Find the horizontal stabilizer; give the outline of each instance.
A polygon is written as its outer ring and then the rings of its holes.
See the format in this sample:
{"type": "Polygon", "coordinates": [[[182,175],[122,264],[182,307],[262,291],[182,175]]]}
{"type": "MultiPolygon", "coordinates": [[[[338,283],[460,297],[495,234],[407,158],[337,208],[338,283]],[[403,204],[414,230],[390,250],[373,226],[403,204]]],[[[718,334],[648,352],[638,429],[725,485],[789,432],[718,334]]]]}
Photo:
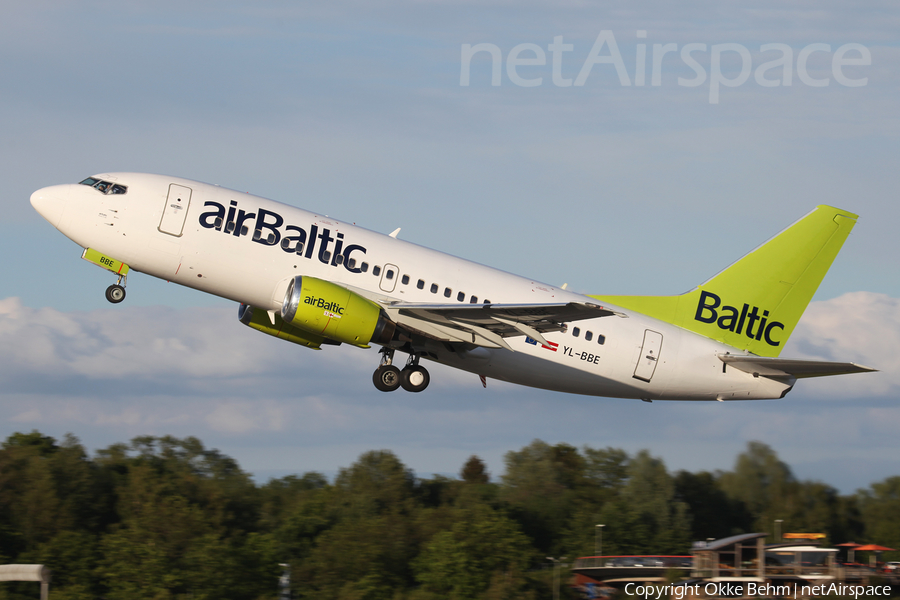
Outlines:
{"type": "Polygon", "coordinates": [[[794,377],[795,379],[877,371],[878,370],[852,363],[773,358],[745,355],[720,354],[719,358],[726,364],[742,371],[759,376],[777,378],[794,377]]]}

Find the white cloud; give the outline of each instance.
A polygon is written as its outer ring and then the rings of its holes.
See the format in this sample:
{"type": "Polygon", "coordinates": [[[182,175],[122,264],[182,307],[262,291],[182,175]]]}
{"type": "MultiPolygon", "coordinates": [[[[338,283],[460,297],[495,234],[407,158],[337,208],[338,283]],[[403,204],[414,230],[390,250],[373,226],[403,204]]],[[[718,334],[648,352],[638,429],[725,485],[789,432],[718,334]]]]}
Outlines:
{"type": "Polygon", "coordinates": [[[781,356],[855,363],[878,369],[879,373],[870,373],[801,381],[798,385],[823,397],[842,398],[866,396],[873,397],[897,397],[900,392],[900,299],[869,292],[852,292],[830,300],[813,302],[808,307],[781,356]]]}

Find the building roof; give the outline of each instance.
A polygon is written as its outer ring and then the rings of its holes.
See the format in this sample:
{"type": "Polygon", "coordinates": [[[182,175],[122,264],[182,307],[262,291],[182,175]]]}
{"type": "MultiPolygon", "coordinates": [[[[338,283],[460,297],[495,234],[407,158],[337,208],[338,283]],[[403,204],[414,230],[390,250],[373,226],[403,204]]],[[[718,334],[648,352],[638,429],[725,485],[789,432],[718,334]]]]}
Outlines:
{"type": "Polygon", "coordinates": [[[719,550],[728,546],[750,540],[754,540],[759,538],[768,536],[768,533],[757,533],[743,534],[706,542],[700,541],[694,542],[692,548],[694,551],[713,550],[719,550]]]}

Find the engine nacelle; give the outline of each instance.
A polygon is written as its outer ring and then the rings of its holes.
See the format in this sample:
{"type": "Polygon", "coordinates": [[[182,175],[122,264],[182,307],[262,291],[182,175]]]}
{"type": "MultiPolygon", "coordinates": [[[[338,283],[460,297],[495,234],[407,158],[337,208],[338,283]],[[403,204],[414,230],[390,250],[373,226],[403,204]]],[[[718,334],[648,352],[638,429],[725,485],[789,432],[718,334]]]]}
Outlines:
{"type": "Polygon", "coordinates": [[[307,332],[284,321],[279,314],[274,314],[274,325],[266,311],[252,308],[252,306],[241,304],[239,308],[239,320],[244,324],[254,329],[275,337],[318,350],[321,344],[331,342],[326,338],[307,332]]]}
{"type": "Polygon", "coordinates": [[[281,311],[281,315],[284,321],[298,328],[316,335],[361,347],[367,347],[370,341],[382,344],[390,342],[397,326],[383,314],[381,309],[377,304],[342,286],[313,277],[305,276],[296,276],[288,285],[281,311]]]}

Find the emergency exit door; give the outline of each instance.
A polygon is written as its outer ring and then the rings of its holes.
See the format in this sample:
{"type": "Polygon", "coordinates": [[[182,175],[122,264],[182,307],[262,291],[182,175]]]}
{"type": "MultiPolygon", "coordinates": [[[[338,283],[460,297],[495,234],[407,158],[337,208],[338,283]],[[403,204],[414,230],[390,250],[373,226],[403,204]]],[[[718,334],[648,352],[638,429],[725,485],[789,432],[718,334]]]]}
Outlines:
{"type": "Polygon", "coordinates": [[[159,227],[159,231],[171,235],[180,237],[182,235],[185,222],[191,197],[191,189],[187,187],[174,184],[170,184],[168,194],[159,227]]]}
{"type": "Polygon", "coordinates": [[[656,368],[660,354],[663,336],[659,333],[651,330],[645,330],[643,343],[640,355],[637,362],[633,377],[646,382],[650,382],[656,368]]]}

